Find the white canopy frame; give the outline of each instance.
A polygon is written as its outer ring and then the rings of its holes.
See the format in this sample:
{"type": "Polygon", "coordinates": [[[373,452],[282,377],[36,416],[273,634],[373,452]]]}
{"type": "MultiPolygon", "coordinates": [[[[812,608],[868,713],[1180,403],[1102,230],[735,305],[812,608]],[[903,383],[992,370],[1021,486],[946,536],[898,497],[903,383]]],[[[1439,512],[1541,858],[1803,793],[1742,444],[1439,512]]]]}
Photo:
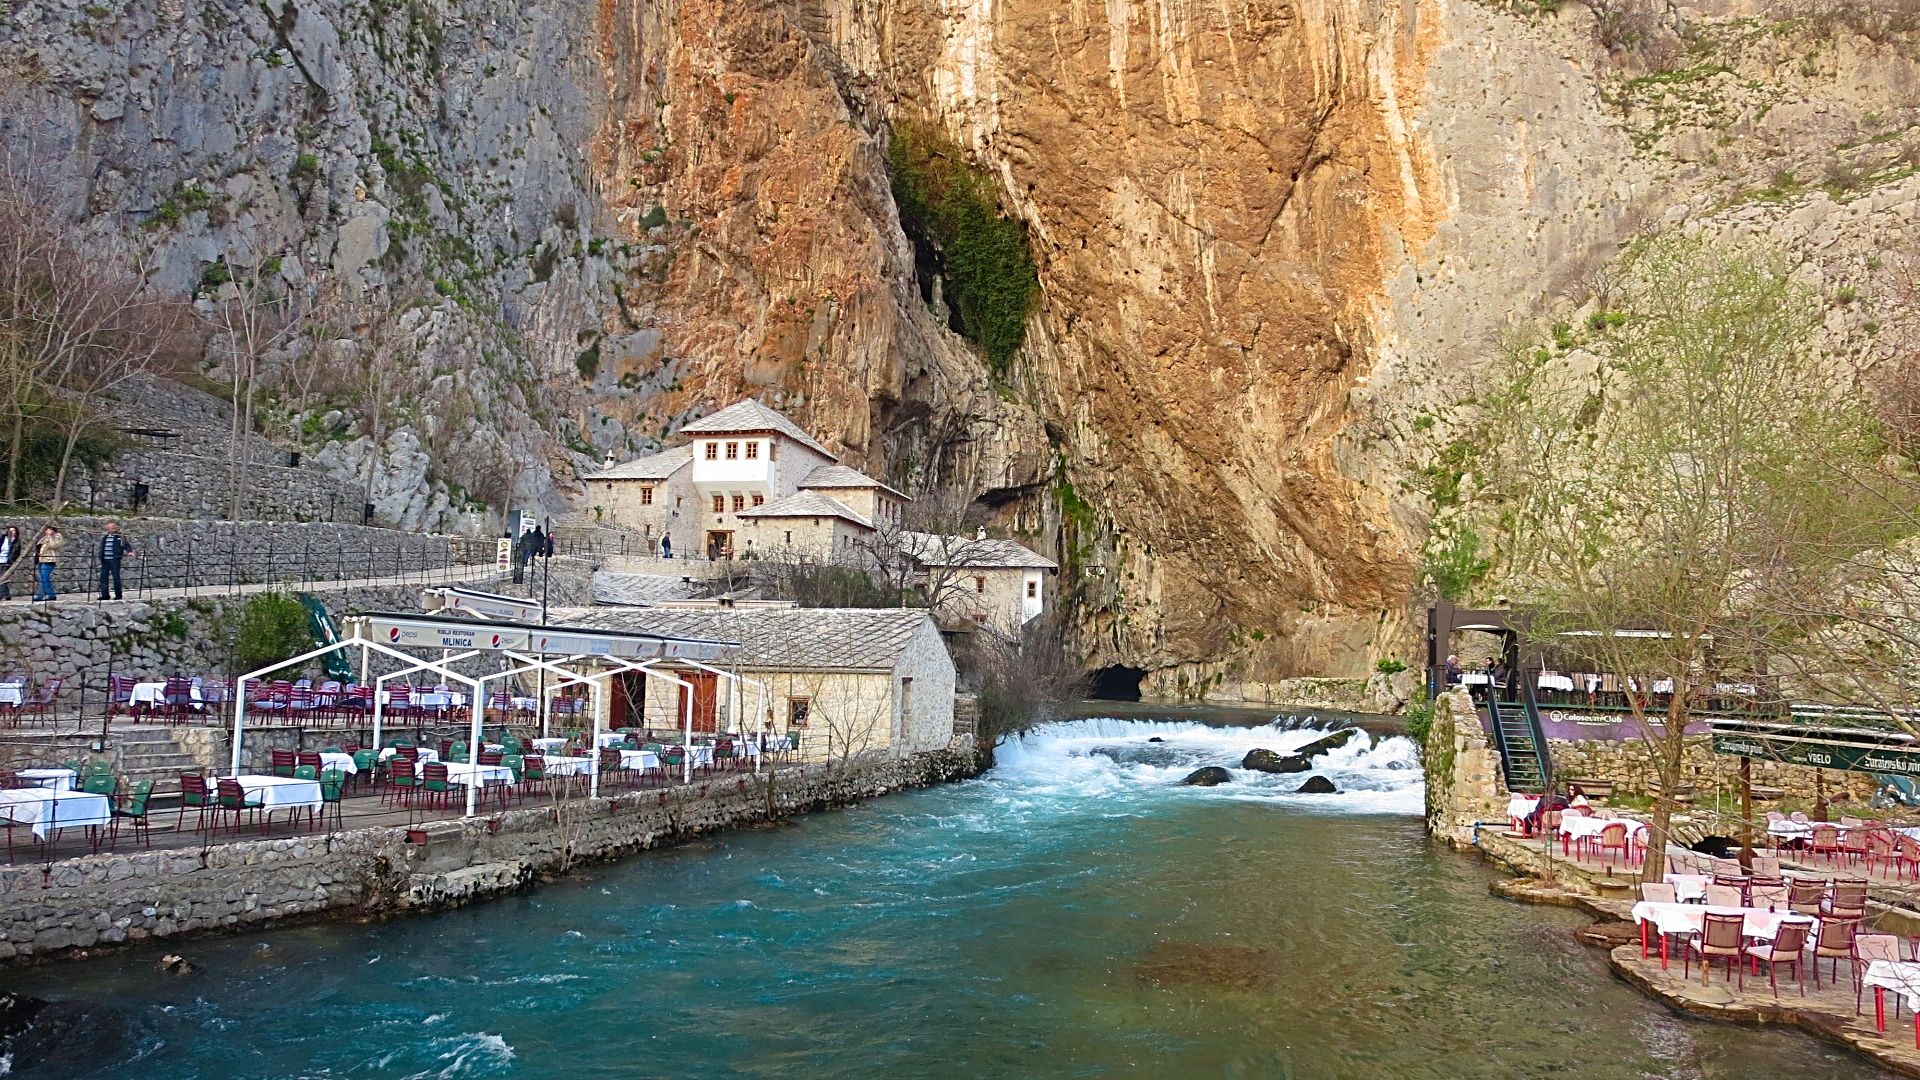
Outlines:
{"type": "MultiPolygon", "coordinates": [[[[638,661],[596,655],[595,660],[612,665],[605,670],[591,675],[581,675],[569,669],[553,669],[563,673],[569,682],[585,682],[591,687],[594,697],[590,708],[593,718],[591,735],[589,796],[597,798],[599,781],[599,738],[604,729],[602,721],[604,703],[608,692],[604,684],[616,674],[635,672],[654,675],[685,690],[684,724],[686,753],[683,758],[683,782],[691,782],[692,755],[691,750],[693,685],[654,666],[668,661],[661,658],[638,661]]],[[[536,667],[548,663],[510,652],[506,654],[536,667]]]]}
{"type": "MultiPolygon", "coordinates": [[[[376,622],[395,625],[389,634],[396,643],[404,640],[403,626],[422,626],[432,632],[435,621],[415,616],[370,614],[350,617],[354,634],[240,676],[235,680],[233,742],[230,763],[233,775],[240,775],[244,754],[246,685],[271,673],[358,645],[361,651],[362,685],[367,685],[371,655],[376,653],[400,662],[401,670],[379,676],[372,682],[374,749],[378,752],[384,711],[382,692],[389,679],[425,671],[469,690],[468,762],[478,768],[488,684],[534,670],[561,675],[561,685],[585,683],[595,692],[591,794],[598,797],[599,735],[602,729],[600,706],[606,680],[624,671],[652,674],[684,690],[683,724],[688,751],[683,758],[683,782],[691,782],[692,761],[693,684],[659,668],[664,663],[688,664],[735,680],[740,677],[683,656],[654,657],[643,661],[598,653],[569,655],[561,662],[532,658],[504,645],[503,636],[534,629],[567,640],[589,640],[597,635],[593,631],[568,628],[531,628],[479,623],[461,625],[460,637],[471,644],[480,633],[493,628],[492,648],[472,647],[455,655],[442,645],[440,659],[424,660],[366,635],[365,631],[376,622]],[[453,670],[451,666],[491,650],[518,662],[520,666],[476,677],[453,670]],[[611,666],[590,676],[566,665],[590,658],[596,663],[611,666]]],[[[668,638],[652,635],[616,635],[616,647],[620,639],[651,639],[670,652],[733,647],[736,643],[668,638]]],[[[467,783],[466,817],[476,814],[480,783],[467,783]]],[[[407,639],[409,648],[429,643],[407,639]]]]}
{"type": "MultiPolygon", "coordinates": [[[[312,660],[324,655],[357,645],[363,650],[363,665],[371,651],[399,661],[404,665],[413,665],[412,671],[429,670],[444,678],[470,686],[478,686],[478,682],[449,669],[445,662],[435,660],[423,661],[399,650],[362,637],[355,637],[333,642],[280,662],[241,675],[235,681],[233,743],[230,761],[232,775],[240,775],[243,757],[244,722],[248,702],[245,686],[271,673],[312,660]]],[[[375,704],[377,709],[379,703],[376,689],[375,704]]]]}
{"type": "MultiPolygon", "coordinates": [[[[382,748],[383,720],[387,680],[413,674],[424,670],[437,669],[444,665],[458,662],[480,654],[478,649],[450,656],[445,655],[438,661],[414,661],[400,670],[377,677],[371,685],[373,693],[372,710],[372,748],[377,757],[382,748]]],[[[363,670],[366,665],[363,658],[363,670]]]]}

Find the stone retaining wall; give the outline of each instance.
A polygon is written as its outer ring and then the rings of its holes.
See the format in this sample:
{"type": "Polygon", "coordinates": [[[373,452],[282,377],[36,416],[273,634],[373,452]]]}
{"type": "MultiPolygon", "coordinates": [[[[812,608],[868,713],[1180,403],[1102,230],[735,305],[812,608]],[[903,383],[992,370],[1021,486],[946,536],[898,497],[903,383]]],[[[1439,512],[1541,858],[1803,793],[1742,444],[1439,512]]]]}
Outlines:
{"type": "MultiPolygon", "coordinates": [[[[145,502],[138,508],[144,513],[183,517],[225,518],[231,507],[230,465],[226,458],[178,451],[138,448],[119,452],[84,481],[79,490],[88,492],[88,505],[93,509],[134,511],[134,484],[146,484],[145,502]]],[[[244,465],[249,479],[242,495],[241,514],[250,519],[292,522],[360,522],[366,492],[317,469],[289,465],[290,456],[281,450],[272,462],[258,460],[244,465]]]]}
{"type": "MultiPolygon", "coordinates": [[[[220,588],[268,582],[306,582],[348,580],[427,572],[451,565],[493,561],[494,540],[418,533],[327,522],[240,522],[147,517],[119,519],[102,516],[75,516],[59,521],[67,543],[55,577],[56,592],[64,596],[93,596],[98,590],[98,542],[107,521],[116,520],[139,554],[122,562],[122,578],[128,596],[147,590],[182,588],[220,588]]],[[[44,518],[0,517],[0,528],[19,526],[27,548],[27,560],[10,580],[16,598],[32,595],[31,547],[44,518]]]]}
{"type": "MultiPolygon", "coordinates": [[[[1618,792],[1646,795],[1659,786],[1647,743],[1643,740],[1548,740],[1556,777],[1562,779],[1599,778],[1613,781],[1618,792]]],[[[1696,799],[1707,799],[1715,792],[1737,792],[1739,785],[1739,757],[1713,753],[1710,735],[1688,736],[1681,764],[1684,783],[1694,787],[1696,799]]],[[[1756,760],[1752,764],[1752,782],[1756,787],[1782,789],[1787,796],[1811,804],[1816,796],[1815,771],[1806,767],[1756,760]]],[[[1821,779],[1828,799],[1841,795],[1858,802],[1872,797],[1875,786],[1870,774],[1827,770],[1821,779]]]]}
{"type": "MultiPolygon", "coordinates": [[[[0,604],[0,673],[25,673],[37,685],[56,676],[66,681],[61,701],[71,707],[84,689],[88,701],[103,702],[109,674],[160,677],[173,674],[233,674],[232,646],[240,616],[253,594],[102,604],[0,604]]],[[[354,610],[418,611],[422,587],[415,585],[383,585],[313,590],[313,594],[338,616],[354,610]]],[[[475,588],[503,591],[511,587],[487,578],[472,583],[475,588]]]]}
{"type": "Polygon", "coordinates": [[[724,829],[850,804],[900,790],[963,778],[978,771],[971,743],[957,739],[954,747],[905,759],[876,758],[784,769],[769,778],[719,778],[691,788],[649,791],[502,813],[488,818],[435,823],[417,832],[385,827],[185,849],[98,855],[53,864],[0,867],[0,959],[54,956],[66,951],[216,930],[251,927],[300,916],[421,910],[460,904],[518,889],[582,863],[613,858],[724,829]]]}

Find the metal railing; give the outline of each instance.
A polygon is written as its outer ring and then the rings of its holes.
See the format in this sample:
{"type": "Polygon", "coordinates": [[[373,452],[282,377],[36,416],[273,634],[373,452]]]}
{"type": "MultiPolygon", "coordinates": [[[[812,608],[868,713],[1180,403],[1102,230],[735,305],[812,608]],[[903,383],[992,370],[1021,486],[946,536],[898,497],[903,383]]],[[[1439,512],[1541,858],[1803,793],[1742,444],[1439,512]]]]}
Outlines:
{"type": "MultiPolygon", "coordinates": [[[[260,586],[312,587],[328,583],[380,580],[403,584],[431,585],[471,580],[480,569],[490,573],[494,566],[495,541],[470,538],[405,534],[385,543],[372,538],[316,545],[311,537],[294,546],[268,532],[255,547],[243,548],[238,541],[211,543],[170,543],[164,538],[143,544],[119,564],[124,599],[233,595],[260,586]]],[[[101,567],[97,543],[90,537],[83,543],[70,541],[53,574],[54,593],[58,599],[100,601],[101,567]]],[[[13,567],[5,588],[15,602],[29,599],[37,592],[37,570],[29,557],[13,567]]]]}

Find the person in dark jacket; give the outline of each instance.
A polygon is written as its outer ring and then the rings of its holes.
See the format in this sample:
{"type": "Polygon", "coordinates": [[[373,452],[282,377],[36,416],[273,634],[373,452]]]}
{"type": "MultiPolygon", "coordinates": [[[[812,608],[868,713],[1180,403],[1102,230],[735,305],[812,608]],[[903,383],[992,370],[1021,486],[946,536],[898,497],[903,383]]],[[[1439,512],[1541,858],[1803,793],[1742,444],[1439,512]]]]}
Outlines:
{"type": "Polygon", "coordinates": [[[10,526],[0,536],[0,600],[10,600],[12,586],[10,574],[15,563],[21,560],[24,553],[23,544],[18,527],[10,526]]]}
{"type": "Polygon", "coordinates": [[[120,532],[118,522],[108,521],[99,543],[99,600],[123,599],[122,564],[124,558],[137,554],[133,546],[120,532]]]}
{"type": "Polygon", "coordinates": [[[660,541],[660,552],[663,559],[672,559],[672,548],[670,536],[663,534],[660,541]]]}

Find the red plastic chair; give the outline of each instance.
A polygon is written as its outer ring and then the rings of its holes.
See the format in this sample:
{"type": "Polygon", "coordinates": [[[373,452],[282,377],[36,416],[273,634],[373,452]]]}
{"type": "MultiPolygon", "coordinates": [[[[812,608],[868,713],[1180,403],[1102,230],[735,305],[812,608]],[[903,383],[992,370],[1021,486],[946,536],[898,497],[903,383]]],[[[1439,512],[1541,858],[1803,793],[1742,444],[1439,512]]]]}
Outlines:
{"type": "Polygon", "coordinates": [[[1779,926],[1771,943],[1752,943],[1745,948],[1746,956],[1757,963],[1765,963],[1775,999],[1779,998],[1776,971],[1779,964],[1791,964],[1798,982],[1801,996],[1805,997],[1805,975],[1802,959],[1808,933],[1812,925],[1809,921],[1783,921],[1779,926]]]}
{"type": "Polygon", "coordinates": [[[1709,982],[1712,958],[1719,957],[1725,961],[1730,977],[1738,970],[1739,986],[1743,989],[1746,964],[1743,959],[1744,943],[1744,915],[1705,912],[1702,930],[1689,940],[1683,974],[1690,978],[1690,959],[1697,952],[1703,960],[1703,985],[1709,982]]]}

